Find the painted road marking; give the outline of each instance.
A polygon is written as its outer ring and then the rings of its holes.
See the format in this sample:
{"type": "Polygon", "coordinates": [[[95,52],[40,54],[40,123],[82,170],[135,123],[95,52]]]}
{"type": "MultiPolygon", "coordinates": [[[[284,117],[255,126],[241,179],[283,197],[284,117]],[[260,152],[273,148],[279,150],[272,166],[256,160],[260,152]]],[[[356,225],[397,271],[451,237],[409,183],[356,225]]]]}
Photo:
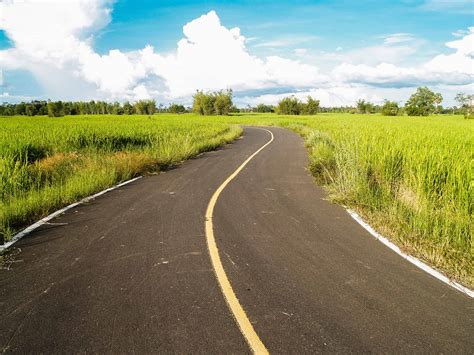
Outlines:
{"type": "Polygon", "coordinates": [[[237,298],[223,267],[219,254],[215,239],[213,225],[213,212],[217,201],[221,193],[225,188],[243,169],[251,160],[274,140],[273,133],[265,128],[264,130],[271,134],[271,139],[248,158],[224,181],[214,193],[210,200],[206,211],[205,230],[208,249],[215,274],[225,299],[241,331],[253,353],[258,354],[268,354],[268,351],[263,343],[255,331],[242,306],[237,298]]]}
{"type": "Polygon", "coordinates": [[[138,177],[131,179],[114,186],[101,191],[93,195],[84,198],[77,202],[71,204],[61,209],[54,212],[31,225],[15,235],[13,237],[10,241],[0,246],[0,252],[2,252],[13,245],[22,238],[41,226],[48,223],[52,219],[77,206],[88,202],[106,193],[126,185],[135,181],[143,177],[138,175],[138,177]]]}
{"type": "Polygon", "coordinates": [[[429,266],[420,260],[401,251],[400,248],[386,238],[381,235],[377,232],[358,215],[354,210],[346,209],[352,218],[357,222],[366,230],[379,241],[396,253],[408,261],[432,276],[436,278],[442,282],[462,292],[468,296],[474,299],[474,291],[450,279],[446,276],[440,272],[429,266]]]}

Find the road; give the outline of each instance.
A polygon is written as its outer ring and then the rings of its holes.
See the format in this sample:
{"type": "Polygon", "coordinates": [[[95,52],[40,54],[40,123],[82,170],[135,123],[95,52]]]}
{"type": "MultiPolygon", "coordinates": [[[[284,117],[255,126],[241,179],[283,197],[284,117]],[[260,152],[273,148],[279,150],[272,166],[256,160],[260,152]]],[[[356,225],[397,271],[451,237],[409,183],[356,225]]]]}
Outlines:
{"type": "MultiPolygon", "coordinates": [[[[205,214],[211,198],[224,181],[250,156],[270,140],[270,132],[259,128],[245,128],[243,138],[216,151],[207,153],[164,173],[145,177],[68,211],[19,241],[15,246],[21,250],[11,270],[0,270],[0,351],[22,353],[248,353],[252,351],[238,325],[239,315],[235,316],[228,306],[229,298],[221,291],[209,253],[205,214]]],[[[439,281],[406,261],[375,239],[349,216],[343,208],[327,201],[324,191],[316,186],[307,168],[307,154],[301,138],[292,132],[278,128],[269,128],[275,139],[250,160],[218,196],[212,213],[212,226],[219,259],[236,298],[259,340],[270,353],[364,352],[474,353],[474,303],[471,298],[439,281]]]]}

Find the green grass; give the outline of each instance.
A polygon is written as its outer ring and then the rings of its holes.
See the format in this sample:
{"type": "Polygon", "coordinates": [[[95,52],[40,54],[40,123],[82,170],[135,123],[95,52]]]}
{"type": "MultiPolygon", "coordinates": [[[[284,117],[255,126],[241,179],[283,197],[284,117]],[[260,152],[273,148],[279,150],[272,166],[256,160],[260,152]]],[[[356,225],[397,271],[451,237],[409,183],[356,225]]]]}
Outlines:
{"type": "Polygon", "coordinates": [[[474,286],[473,265],[474,250],[472,241],[474,132],[474,123],[459,116],[405,117],[385,117],[376,115],[324,114],[313,116],[279,116],[272,114],[243,114],[227,117],[200,117],[192,115],[118,116],[95,116],[55,118],[35,117],[0,117],[0,196],[2,203],[0,210],[0,232],[7,238],[20,227],[64,205],[109,186],[147,171],[155,171],[220,145],[238,136],[241,131],[231,124],[276,125],[294,130],[306,138],[310,160],[310,168],[318,183],[324,185],[333,200],[358,211],[368,222],[407,252],[420,258],[467,285],[474,286]]]}
{"type": "Polygon", "coordinates": [[[157,171],[233,140],[242,133],[240,128],[204,118],[163,115],[153,116],[75,116],[59,118],[35,117],[0,117],[0,239],[9,240],[13,234],[26,224],[38,219],[54,210],[100,190],[148,171],[157,171]]]}
{"type": "Polygon", "coordinates": [[[405,251],[424,260],[445,272],[450,276],[470,286],[474,286],[473,269],[474,248],[472,243],[473,227],[473,195],[474,123],[459,116],[406,117],[386,117],[378,115],[322,114],[316,116],[286,117],[262,114],[227,118],[223,122],[266,125],[276,125],[292,129],[305,137],[310,155],[310,168],[318,183],[324,185],[333,200],[358,211],[376,229],[394,241],[405,251]]]}

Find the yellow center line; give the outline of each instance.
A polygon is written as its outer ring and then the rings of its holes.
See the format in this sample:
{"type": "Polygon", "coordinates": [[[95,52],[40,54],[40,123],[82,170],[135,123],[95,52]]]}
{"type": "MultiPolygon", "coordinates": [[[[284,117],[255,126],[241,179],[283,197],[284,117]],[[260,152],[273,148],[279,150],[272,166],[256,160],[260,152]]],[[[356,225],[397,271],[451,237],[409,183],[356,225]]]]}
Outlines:
{"type": "Polygon", "coordinates": [[[271,134],[271,139],[248,158],[222,183],[212,196],[209,202],[206,212],[205,230],[208,249],[216,277],[225,299],[241,331],[253,353],[258,354],[268,354],[268,351],[254,329],[244,310],[235,294],[228,278],[226,274],[221,260],[219,254],[214,234],[213,221],[213,211],[220,194],[225,188],[253,158],[274,140],[273,132],[263,129],[271,134]]]}

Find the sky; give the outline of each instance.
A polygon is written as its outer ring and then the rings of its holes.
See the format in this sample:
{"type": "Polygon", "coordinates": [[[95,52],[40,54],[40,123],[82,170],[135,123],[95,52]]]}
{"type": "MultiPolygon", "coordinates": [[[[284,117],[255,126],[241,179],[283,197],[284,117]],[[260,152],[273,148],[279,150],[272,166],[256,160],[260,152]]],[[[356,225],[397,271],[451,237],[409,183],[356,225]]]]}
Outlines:
{"type": "Polygon", "coordinates": [[[444,96],[444,105],[455,105],[454,96],[459,92],[474,93],[474,2],[462,0],[423,0],[377,1],[373,0],[343,1],[238,1],[66,0],[3,0],[0,4],[0,102],[15,102],[37,99],[131,101],[152,98],[165,105],[173,102],[190,104],[196,90],[232,89],[237,106],[255,105],[261,103],[274,104],[284,96],[294,95],[303,99],[309,95],[320,100],[322,106],[354,105],[358,98],[381,104],[386,99],[404,103],[418,86],[427,86],[444,96]]]}

